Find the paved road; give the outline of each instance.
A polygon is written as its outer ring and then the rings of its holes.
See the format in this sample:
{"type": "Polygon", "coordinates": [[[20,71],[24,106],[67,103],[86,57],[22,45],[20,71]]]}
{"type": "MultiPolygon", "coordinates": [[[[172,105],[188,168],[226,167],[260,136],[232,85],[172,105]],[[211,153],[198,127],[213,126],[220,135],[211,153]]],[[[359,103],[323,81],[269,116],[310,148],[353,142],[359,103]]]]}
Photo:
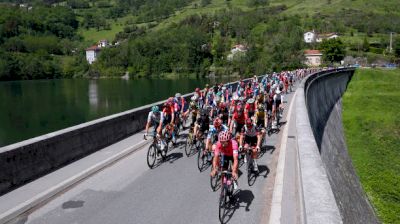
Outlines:
{"type": "MultiPolygon", "coordinates": [[[[130,223],[140,224],[163,223],[219,223],[218,214],[218,193],[211,190],[209,182],[210,167],[200,174],[196,162],[197,156],[186,157],[183,146],[185,138],[180,138],[180,146],[170,151],[166,162],[153,169],[149,169],[146,163],[147,146],[135,152],[77,184],[48,203],[13,222],[20,224],[45,224],[49,223],[66,224],[115,224],[119,223],[123,224],[130,223]]],[[[235,207],[225,222],[232,223],[266,223],[274,184],[274,177],[279,149],[280,132],[268,138],[265,147],[265,152],[258,161],[259,167],[261,173],[252,186],[248,185],[245,175],[239,178],[239,188],[235,193],[238,199],[235,207]]],[[[286,95],[289,104],[293,94],[286,95]]],[[[239,169],[244,173],[244,166],[239,169]]]]}

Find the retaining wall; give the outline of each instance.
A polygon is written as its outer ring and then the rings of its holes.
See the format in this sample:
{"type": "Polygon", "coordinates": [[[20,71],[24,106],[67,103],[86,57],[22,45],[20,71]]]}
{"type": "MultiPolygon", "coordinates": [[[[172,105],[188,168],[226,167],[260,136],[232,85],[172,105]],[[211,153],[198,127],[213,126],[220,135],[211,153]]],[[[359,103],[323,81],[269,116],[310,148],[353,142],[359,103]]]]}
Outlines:
{"type": "Polygon", "coordinates": [[[308,223],[347,223],[379,223],[374,211],[367,198],[352,165],[352,161],[348,154],[343,130],[341,113],[342,109],[341,98],[354,73],[354,69],[339,69],[316,73],[308,77],[301,85],[296,105],[300,111],[296,117],[296,123],[298,134],[299,161],[300,165],[306,221],[308,223]]]}

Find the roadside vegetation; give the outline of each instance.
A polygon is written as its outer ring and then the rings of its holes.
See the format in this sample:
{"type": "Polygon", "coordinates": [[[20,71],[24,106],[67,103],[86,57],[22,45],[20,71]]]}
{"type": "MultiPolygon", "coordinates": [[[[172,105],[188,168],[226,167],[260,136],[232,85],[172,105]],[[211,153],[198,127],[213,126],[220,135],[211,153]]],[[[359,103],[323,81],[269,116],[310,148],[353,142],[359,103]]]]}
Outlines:
{"type": "Polygon", "coordinates": [[[377,214],[383,223],[399,223],[400,217],[400,121],[399,113],[400,105],[400,70],[392,70],[366,69],[362,70],[358,69],[352,79],[343,97],[343,121],[347,146],[355,168],[363,187],[377,214]]]}
{"type": "Polygon", "coordinates": [[[324,58],[324,66],[339,62],[347,55],[366,58],[369,64],[377,61],[398,62],[400,57],[400,38],[394,38],[392,53],[388,49],[390,32],[400,33],[400,24],[392,21],[400,21],[400,13],[397,9],[397,0],[378,1],[350,0],[303,1],[293,0],[114,0],[110,1],[98,0],[38,0],[25,3],[19,0],[0,0],[0,80],[84,77],[109,77],[122,76],[128,71],[132,77],[155,76],[162,74],[192,73],[198,75],[248,75],[304,67],[303,50],[308,49],[319,49],[325,52],[340,52],[339,56],[335,55],[324,58]],[[303,32],[314,30],[320,33],[338,32],[341,37],[341,41],[308,45],[303,42],[303,32]],[[104,39],[118,44],[103,50],[100,57],[92,66],[85,61],[85,49],[104,39]],[[238,44],[244,45],[247,49],[246,53],[238,54],[228,60],[232,47],[238,44]]]}

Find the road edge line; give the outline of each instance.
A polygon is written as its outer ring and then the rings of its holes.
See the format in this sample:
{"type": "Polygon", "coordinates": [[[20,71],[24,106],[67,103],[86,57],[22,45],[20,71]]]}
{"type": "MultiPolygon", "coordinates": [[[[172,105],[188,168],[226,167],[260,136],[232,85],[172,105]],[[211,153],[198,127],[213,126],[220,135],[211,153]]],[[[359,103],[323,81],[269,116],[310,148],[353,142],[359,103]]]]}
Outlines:
{"type": "Polygon", "coordinates": [[[276,174],[275,179],[274,189],[272,198],[270,215],[269,222],[271,224],[279,224],[281,219],[281,208],[282,202],[283,184],[286,155],[287,139],[288,133],[288,129],[291,119],[291,115],[293,106],[297,95],[297,91],[296,91],[291,101],[287,115],[288,119],[283,131],[281,141],[281,145],[276,174]]]}

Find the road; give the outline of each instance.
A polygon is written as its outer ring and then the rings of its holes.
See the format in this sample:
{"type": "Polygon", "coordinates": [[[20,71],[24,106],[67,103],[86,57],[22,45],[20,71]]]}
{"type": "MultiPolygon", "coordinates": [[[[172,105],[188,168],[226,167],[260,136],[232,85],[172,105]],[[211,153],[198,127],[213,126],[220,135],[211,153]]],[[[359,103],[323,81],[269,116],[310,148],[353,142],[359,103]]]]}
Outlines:
{"type": "MultiPolygon", "coordinates": [[[[182,224],[193,223],[219,223],[218,214],[218,192],[212,192],[209,182],[210,168],[202,172],[197,169],[197,155],[186,157],[184,149],[185,134],[182,134],[177,147],[169,151],[167,160],[153,169],[149,169],[146,162],[147,145],[122,159],[76,184],[66,191],[56,196],[52,200],[11,222],[21,224],[100,224],[133,223],[137,224],[168,223],[182,224]]],[[[234,207],[224,223],[267,223],[269,215],[274,184],[276,168],[279,154],[279,147],[283,126],[281,131],[267,138],[263,153],[258,160],[260,174],[252,186],[248,185],[244,170],[244,166],[240,167],[239,187],[235,192],[237,200],[234,207]]],[[[289,106],[293,93],[285,96],[287,100],[286,108],[289,106]]],[[[285,109],[283,123],[285,123],[287,115],[287,109],[285,109]]]]}

